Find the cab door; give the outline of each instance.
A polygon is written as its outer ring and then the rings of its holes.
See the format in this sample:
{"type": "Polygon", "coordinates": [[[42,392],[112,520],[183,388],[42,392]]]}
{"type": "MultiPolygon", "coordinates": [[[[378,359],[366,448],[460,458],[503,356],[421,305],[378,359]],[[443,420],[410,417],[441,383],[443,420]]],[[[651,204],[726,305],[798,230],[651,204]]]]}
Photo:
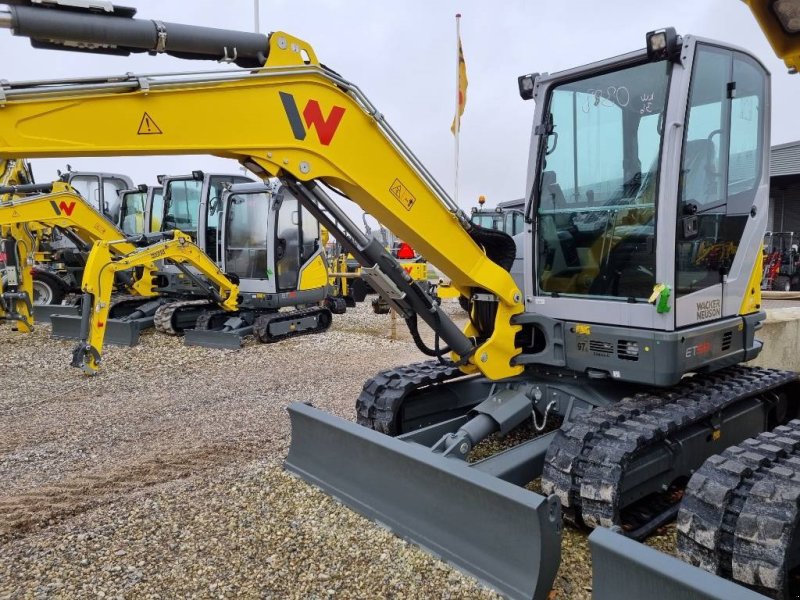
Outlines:
{"type": "Polygon", "coordinates": [[[759,247],[753,237],[766,219],[767,200],[763,183],[768,180],[763,158],[768,145],[767,121],[768,107],[766,71],[758,62],[745,54],[704,43],[696,43],[685,123],[678,194],[675,266],[676,327],[682,327],[738,314],[759,247]]]}

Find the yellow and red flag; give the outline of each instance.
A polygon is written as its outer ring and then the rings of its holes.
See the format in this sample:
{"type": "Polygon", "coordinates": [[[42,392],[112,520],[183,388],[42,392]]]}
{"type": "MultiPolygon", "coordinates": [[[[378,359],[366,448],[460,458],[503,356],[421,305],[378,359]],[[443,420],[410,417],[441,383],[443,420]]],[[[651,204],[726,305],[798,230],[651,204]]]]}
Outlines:
{"type": "Polygon", "coordinates": [[[457,17],[457,30],[458,52],[457,81],[457,104],[456,113],[451,128],[451,132],[455,135],[460,128],[460,120],[465,108],[468,81],[467,78],[466,68],[460,34],[460,13],[457,17]]]}

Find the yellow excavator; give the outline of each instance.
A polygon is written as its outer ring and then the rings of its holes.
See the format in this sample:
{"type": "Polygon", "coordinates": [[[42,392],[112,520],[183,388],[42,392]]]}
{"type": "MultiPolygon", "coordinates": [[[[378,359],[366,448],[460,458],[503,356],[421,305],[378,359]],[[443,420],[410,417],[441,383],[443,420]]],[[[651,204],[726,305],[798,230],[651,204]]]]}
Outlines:
{"type": "MultiPolygon", "coordinates": [[[[207,290],[207,294],[221,310],[231,312],[238,310],[239,289],[193,241],[189,235],[176,230],[139,236],[139,242],[143,247],[131,251],[132,240],[100,241],[95,242],[87,260],[82,286],[83,297],[81,307],[81,340],[74,352],[72,366],[81,367],[88,376],[96,374],[100,364],[102,348],[111,305],[111,295],[115,288],[115,276],[119,273],[141,268],[149,269],[151,265],[167,260],[198,285],[207,290]]],[[[143,277],[140,281],[153,288],[152,279],[148,281],[143,277]]]]}
{"type": "MultiPolygon", "coordinates": [[[[58,181],[47,184],[23,184],[0,187],[0,197],[9,195],[15,199],[0,203],[0,227],[3,231],[5,289],[1,289],[0,318],[14,321],[21,332],[29,332],[33,325],[33,270],[42,234],[56,227],[86,251],[94,243],[100,241],[117,241],[115,248],[117,256],[134,251],[136,247],[125,239],[125,235],[104,216],[93,207],[67,183],[58,181]]],[[[141,277],[129,277],[125,286],[128,293],[146,298],[155,295],[150,286],[149,280],[154,268],[152,264],[143,264],[141,277]]]]}
{"type": "Polygon", "coordinates": [[[643,49],[558,73],[521,75],[519,96],[535,103],[525,211],[523,288],[510,275],[517,247],[508,234],[478,227],[459,209],[357,86],[321,64],[310,44],[281,31],[263,35],[135,18],[135,10],[96,0],[35,3],[18,0],[0,9],[0,25],[42,47],[123,55],[133,52],[165,53],[185,59],[226,60],[242,68],[219,72],[2,83],[0,158],[205,153],[238,160],[255,174],[277,176],[307,210],[358,260],[370,285],[404,318],[419,349],[434,360],[379,373],[366,384],[356,403],[358,425],[303,404],[291,404],[292,440],[285,467],[351,506],[512,598],[548,598],[559,565],[562,518],[593,529],[594,598],[717,598],[792,597],[797,590],[800,477],[800,384],[796,373],[742,366],[759,354],[761,243],[766,225],[769,175],[769,74],[755,56],[727,44],[662,29],[648,32],[643,49]],[[353,200],[442,271],[469,302],[469,322],[462,331],[376,240],[368,239],[341,209],[330,190],[353,200]],[[637,543],[677,515],[681,557],[705,571],[637,543]],[[534,433],[526,442],[479,460],[469,461],[480,442],[522,426],[534,433]],[[732,242],[737,250],[714,262],[696,259],[702,248],[732,242]],[[418,318],[435,333],[432,349],[419,335],[418,318]],[[538,479],[542,494],[523,488],[538,479]]]}

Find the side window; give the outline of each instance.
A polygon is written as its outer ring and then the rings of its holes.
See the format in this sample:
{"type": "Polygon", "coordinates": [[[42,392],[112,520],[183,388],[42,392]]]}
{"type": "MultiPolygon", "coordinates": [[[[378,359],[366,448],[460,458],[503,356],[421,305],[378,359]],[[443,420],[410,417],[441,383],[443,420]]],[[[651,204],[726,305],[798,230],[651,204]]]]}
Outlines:
{"type": "Polygon", "coordinates": [[[711,210],[721,207],[724,199],[723,179],[720,174],[728,157],[721,152],[727,138],[727,85],[730,79],[730,52],[706,46],[700,46],[695,61],[695,68],[691,88],[681,175],[681,196],[684,212],[711,210]]]}
{"type": "Polygon", "coordinates": [[[298,200],[284,192],[284,196],[278,214],[276,226],[276,273],[278,289],[282,291],[297,289],[300,264],[300,217],[298,200]]]}
{"type": "Polygon", "coordinates": [[[319,225],[316,219],[306,210],[302,207],[301,212],[302,226],[301,230],[302,236],[302,251],[301,262],[304,263],[315,253],[319,246],[319,225]]]}
{"type": "Polygon", "coordinates": [[[90,176],[78,175],[71,178],[69,183],[85,200],[97,210],[102,212],[100,205],[100,182],[98,176],[90,176]]]}
{"type": "Polygon", "coordinates": [[[161,231],[161,227],[164,213],[164,201],[163,190],[160,188],[153,192],[153,196],[151,208],[150,223],[150,232],[154,232],[161,231]]]}
{"type": "Polygon", "coordinates": [[[165,231],[176,229],[189,234],[196,242],[199,216],[199,211],[203,182],[195,180],[173,180],[169,182],[165,200],[165,208],[164,219],[160,230],[165,231]]]}
{"type": "Polygon", "coordinates": [[[218,258],[218,252],[221,242],[219,231],[222,212],[222,198],[226,185],[230,185],[234,182],[232,177],[212,177],[210,181],[209,194],[207,205],[206,232],[206,245],[205,252],[213,259],[218,258]]]}
{"type": "Polygon", "coordinates": [[[144,219],[146,194],[143,192],[129,192],[123,196],[120,212],[120,224],[122,229],[125,234],[130,235],[144,233],[144,219]]]}
{"type": "Polygon", "coordinates": [[[731,102],[730,145],[727,182],[728,190],[728,214],[744,214],[750,211],[761,176],[761,145],[763,134],[764,77],[756,64],[750,57],[736,53],[733,62],[733,80],[735,84],[734,97],[731,102]]]}
{"type": "Polygon", "coordinates": [[[119,215],[121,200],[119,196],[119,192],[129,187],[124,180],[118,178],[108,177],[103,177],[103,212],[116,222],[119,215]]]}

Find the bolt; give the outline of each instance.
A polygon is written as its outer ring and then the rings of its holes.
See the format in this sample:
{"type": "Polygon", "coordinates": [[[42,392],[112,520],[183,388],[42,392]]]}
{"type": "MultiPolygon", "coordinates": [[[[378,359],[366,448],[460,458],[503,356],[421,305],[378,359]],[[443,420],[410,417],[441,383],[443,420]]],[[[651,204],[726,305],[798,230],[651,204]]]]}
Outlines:
{"type": "Polygon", "coordinates": [[[521,301],[521,297],[519,293],[515,293],[513,297],[513,299],[515,303],[519,303],[521,301]]]}
{"type": "Polygon", "coordinates": [[[288,44],[286,38],[282,36],[278,38],[277,43],[277,44],[279,48],[284,50],[286,49],[288,44]]]}
{"type": "Polygon", "coordinates": [[[268,158],[272,158],[272,152],[268,152],[267,155],[268,158]]]}
{"type": "Polygon", "coordinates": [[[488,354],[484,352],[484,353],[481,354],[480,359],[481,362],[486,363],[488,360],[488,354]]]}
{"type": "Polygon", "coordinates": [[[466,442],[462,442],[459,447],[459,451],[462,455],[466,455],[468,453],[469,449],[469,444],[466,442]]]}
{"type": "Polygon", "coordinates": [[[301,161],[299,164],[299,168],[302,173],[307,174],[311,169],[309,163],[305,161],[301,161]]]}
{"type": "Polygon", "coordinates": [[[284,159],[283,162],[283,164],[287,165],[289,164],[289,160],[288,159],[284,159]]]}

